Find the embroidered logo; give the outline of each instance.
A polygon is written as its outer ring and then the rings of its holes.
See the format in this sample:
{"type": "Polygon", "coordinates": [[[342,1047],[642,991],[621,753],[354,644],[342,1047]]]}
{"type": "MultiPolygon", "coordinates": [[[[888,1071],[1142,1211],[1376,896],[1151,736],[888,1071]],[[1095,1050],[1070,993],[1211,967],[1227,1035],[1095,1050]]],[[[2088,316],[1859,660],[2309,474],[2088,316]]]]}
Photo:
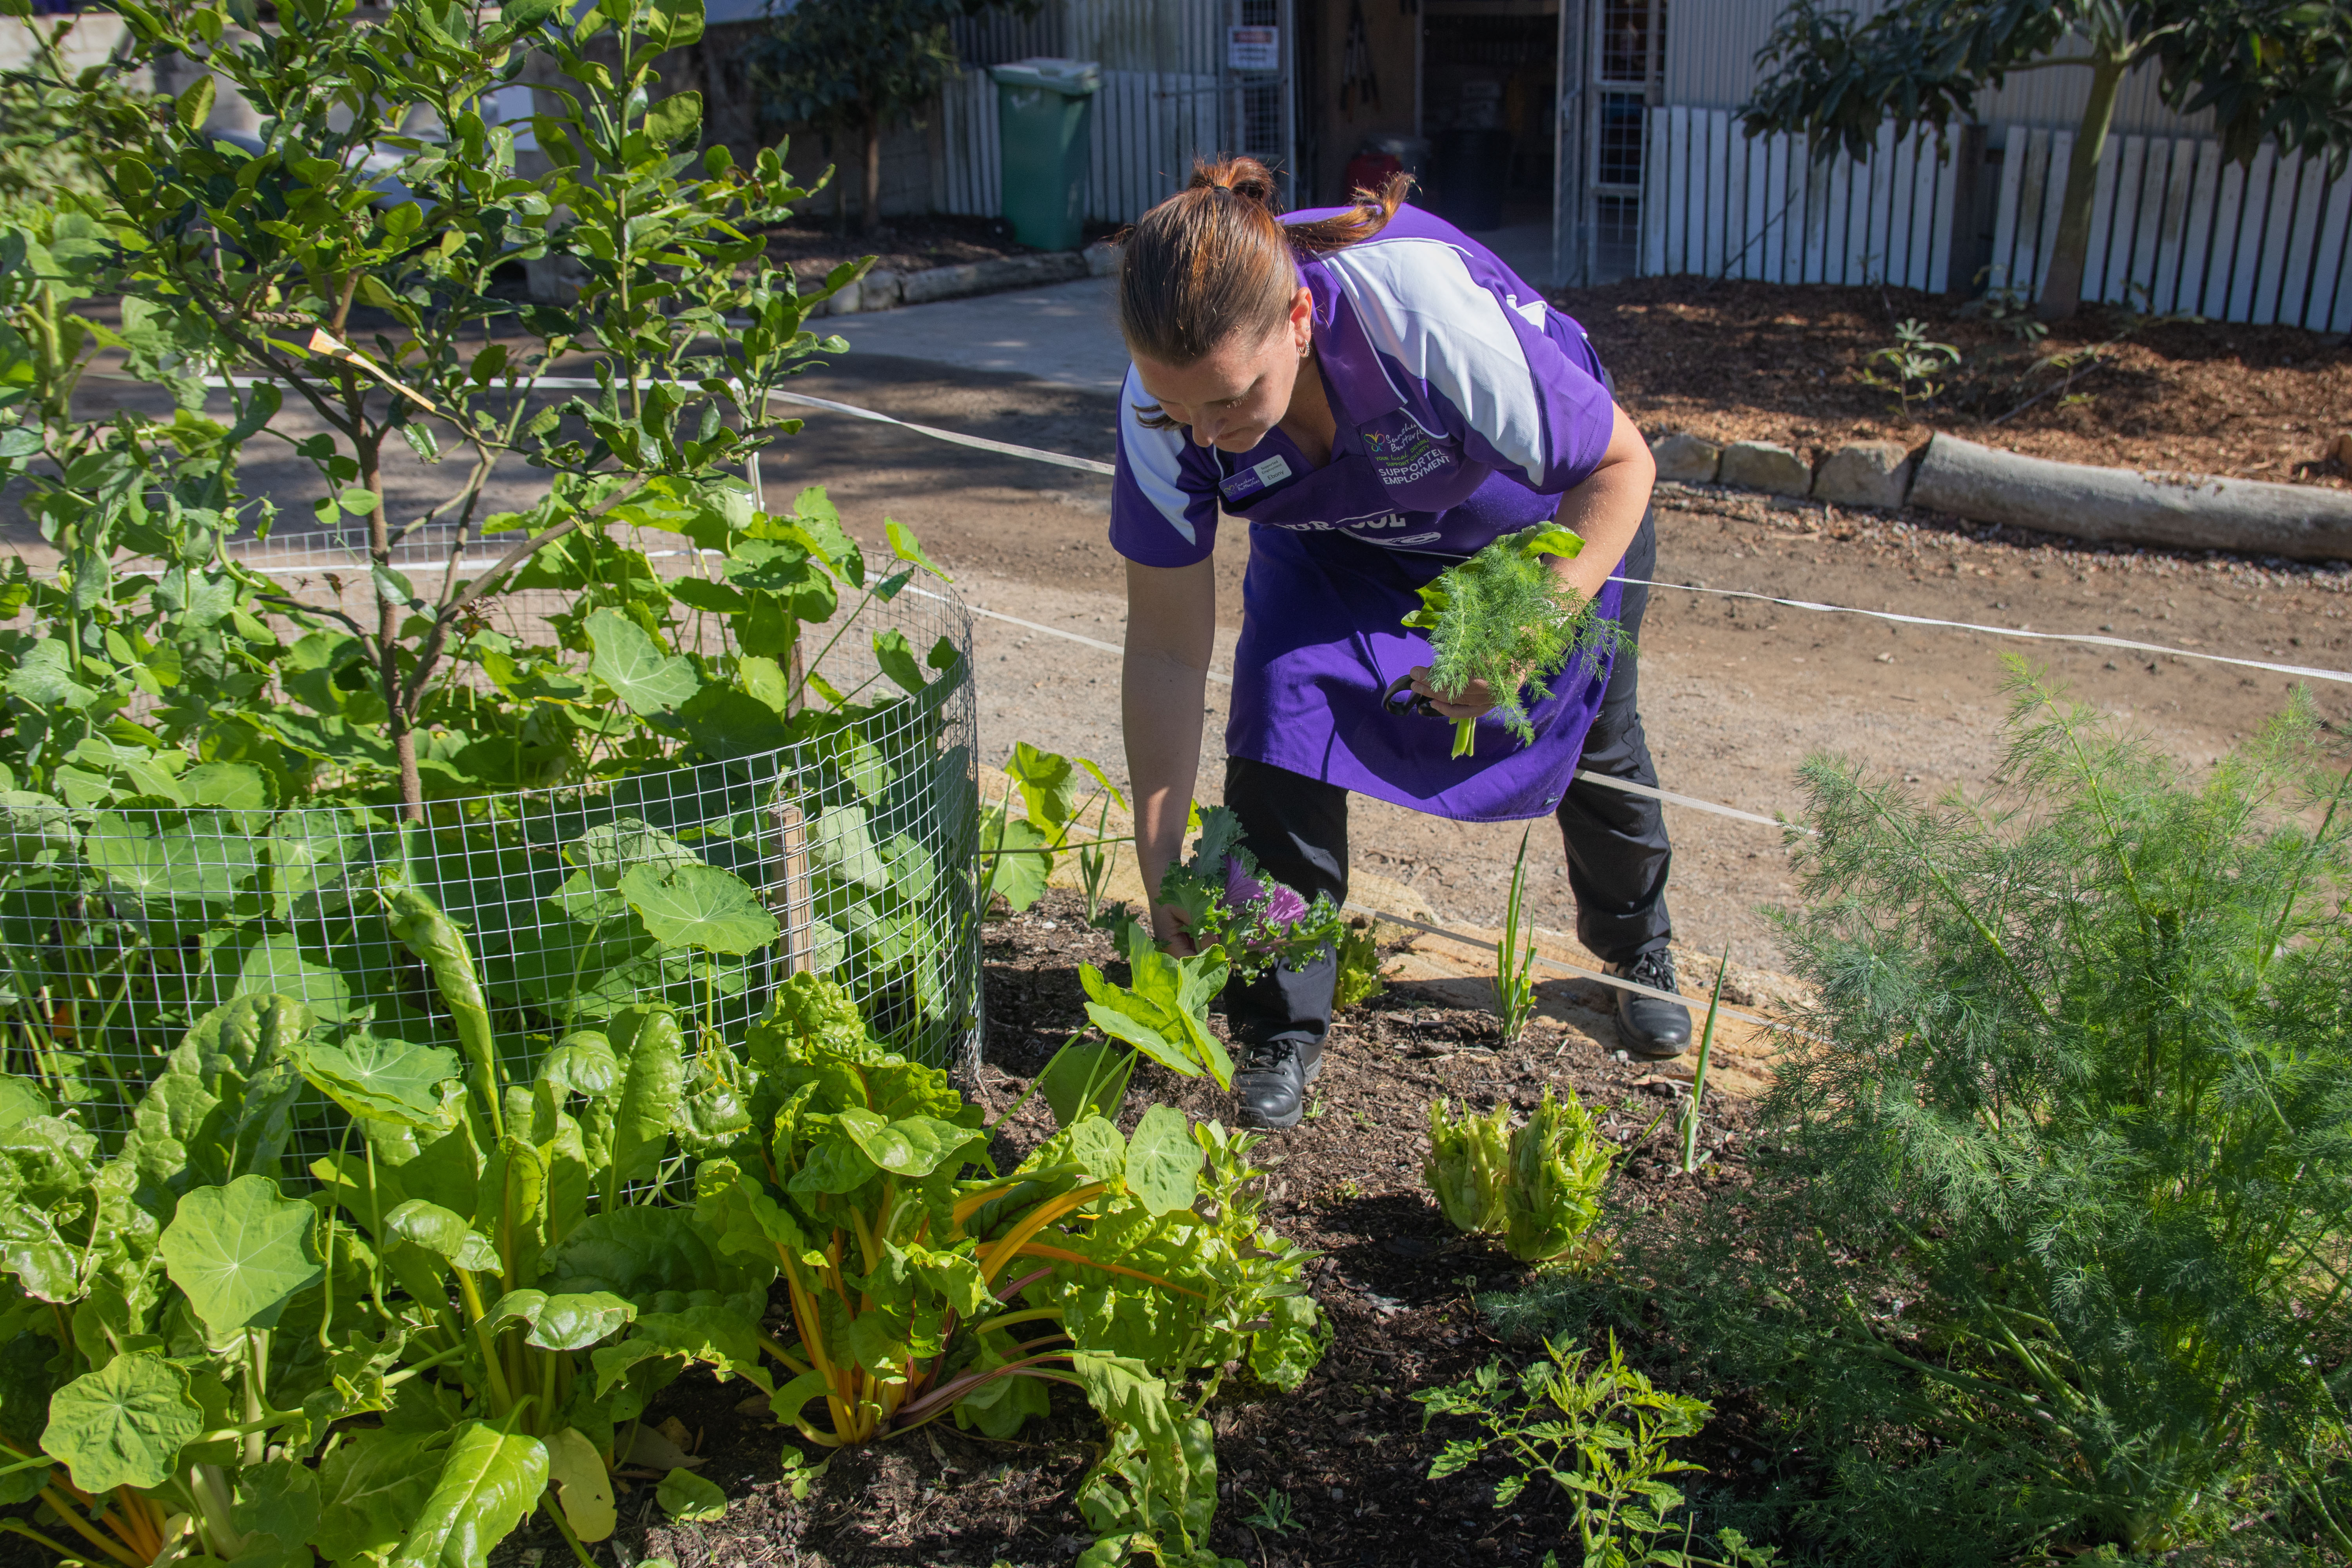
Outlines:
{"type": "Polygon", "coordinates": [[[1417,427],[1392,433],[1367,431],[1361,433],[1367,453],[1381,482],[1391,487],[1411,483],[1455,465],[1458,458],[1417,427]]]}

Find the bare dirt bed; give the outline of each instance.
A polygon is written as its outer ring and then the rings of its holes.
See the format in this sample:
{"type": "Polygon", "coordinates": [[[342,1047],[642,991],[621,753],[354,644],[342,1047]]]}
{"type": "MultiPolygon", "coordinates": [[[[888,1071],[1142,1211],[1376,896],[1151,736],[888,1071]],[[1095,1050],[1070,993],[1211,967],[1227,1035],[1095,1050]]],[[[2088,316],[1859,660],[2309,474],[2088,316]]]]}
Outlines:
{"type": "Polygon", "coordinates": [[[2006,327],[1948,297],[1910,291],[1658,277],[1556,297],[1590,331],[1629,412],[1652,437],[1685,429],[1717,440],[1768,439],[1812,457],[1853,439],[1892,438],[1920,446],[1935,429],[2031,456],[2088,463],[2352,488],[2344,453],[2328,457],[2336,437],[2352,432],[2352,347],[2305,330],[2184,320],[2150,321],[2095,305],[2028,348],[2006,327]],[[1895,342],[1896,323],[1914,318],[1965,356],[1936,405],[1904,416],[1892,395],[1858,379],[1872,353],[1895,342]],[[2041,356],[2098,348],[2102,363],[2060,390],[2066,370],[2029,371],[2041,356]],[[1990,423],[2040,393],[2039,400],[1999,424],[1990,423]]]}
{"type": "MultiPolygon", "coordinates": [[[[893,217],[873,235],[841,234],[821,209],[828,198],[821,195],[798,220],[766,230],[768,258],[775,266],[790,265],[798,279],[819,278],[838,263],[874,255],[876,268],[907,272],[1038,253],[1013,238],[1010,226],[999,218],[942,215],[911,215],[893,217]]],[[[1099,225],[1087,231],[1089,240],[1110,229],[1099,225]]]]}
{"type": "MultiPolygon", "coordinates": [[[[1531,1107],[1546,1083],[1572,1089],[1632,1145],[1678,1092],[1664,1074],[1606,1053],[1575,1031],[1539,1022],[1516,1047],[1500,1047],[1491,1016],[1412,986],[1396,986],[1339,1019],[1307,1122],[1260,1144],[1271,1226],[1321,1256],[1310,1266],[1312,1288],[1336,1331],[1323,1364],[1291,1395],[1229,1379],[1208,1409],[1217,1433],[1221,1496],[1213,1545],[1255,1568],[1442,1568],[1536,1561],[1563,1544],[1569,1512],[1535,1487],[1508,1512],[1491,1506],[1496,1471],[1480,1467],[1440,1483],[1425,1479],[1450,1426],[1425,1432],[1412,1393],[1460,1379],[1499,1353],[1516,1366],[1526,1352],[1496,1342],[1477,1312],[1475,1297],[1524,1284],[1528,1272],[1495,1247],[1454,1236],[1423,1191],[1424,1106],[1436,1094],[1531,1107]],[[1276,1492],[1286,1497],[1293,1527],[1284,1532],[1247,1522],[1276,1492]]],[[[722,1521],[668,1525],[646,1482],[624,1498],[616,1563],[662,1556],[685,1568],[1060,1565],[1091,1541],[1071,1500],[1100,1432],[1080,1401],[1056,1391],[1055,1415],[1010,1442],[985,1441],[945,1423],[835,1459],[805,1500],[795,1501],[781,1478],[782,1435],[744,1385],[688,1377],[671,1388],[647,1419],[677,1420],[709,1477],[735,1499],[722,1521]]],[[[1085,1018],[1076,964],[1112,965],[1110,942],[1086,924],[1076,896],[1055,891],[1026,915],[992,924],[985,947],[990,1026],[983,1080],[1001,1110],[1085,1018]]],[[[1672,1170],[1662,1127],[1621,1162],[1614,1201],[1621,1209],[1672,1209],[1710,1202],[1742,1186],[1752,1118],[1746,1101],[1710,1099],[1706,1143],[1715,1155],[1696,1181],[1672,1170]]],[[[1129,1118],[1156,1097],[1203,1118],[1230,1114],[1214,1087],[1147,1070],[1130,1096],[1129,1118]]],[[[1737,1415],[1729,1412],[1690,1447],[1714,1485],[1747,1479],[1737,1415]]],[[[561,1563],[569,1554],[545,1525],[509,1539],[498,1563],[561,1563]]],[[[1006,1124],[998,1157],[1013,1160],[1051,1129],[1043,1109],[1025,1109],[1006,1124]]]]}

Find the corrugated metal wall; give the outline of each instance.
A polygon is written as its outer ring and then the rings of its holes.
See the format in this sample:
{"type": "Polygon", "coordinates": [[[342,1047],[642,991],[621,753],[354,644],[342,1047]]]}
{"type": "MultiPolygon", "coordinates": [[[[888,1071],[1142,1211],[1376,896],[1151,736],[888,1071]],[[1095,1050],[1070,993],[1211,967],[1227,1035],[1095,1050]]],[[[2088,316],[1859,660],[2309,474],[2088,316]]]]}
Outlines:
{"type": "MultiPolygon", "coordinates": [[[[957,37],[973,68],[1040,52],[1097,61],[1103,68],[1103,85],[1093,104],[1087,218],[1096,222],[1128,222],[1183,184],[1194,157],[1216,150],[1220,136],[1218,52],[1225,14],[1224,0],[1050,0],[1034,21],[1019,29],[1002,24],[984,37],[973,24],[957,37]]],[[[971,68],[942,98],[945,211],[992,216],[1001,210],[996,89],[984,69],[971,68]]]]}
{"type": "MultiPolygon", "coordinates": [[[[1750,96],[1758,79],[1754,59],[1785,7],[1785,0],[1670,0],[1663,90],[1665,103],[1698,108],[1735,110],[1750,96]]],[[[1987,125],[2077,126],[2088,95],[2087,70],[2033,70],[2011,77],[2001,89],[1983,95],[1975,106],[1975,119],[1987,125]]],[[[2120,134],[2212,134],[2210,112],[2183,118],[2164,106],[2158,92],[2158,73],[2146,66],[2127,78],[2119,94],[2113,131],[2120,134]]],[[[1872,0],[1855,0],[1853,8],[1865,17],[1878,8],[1872,0]]]]}

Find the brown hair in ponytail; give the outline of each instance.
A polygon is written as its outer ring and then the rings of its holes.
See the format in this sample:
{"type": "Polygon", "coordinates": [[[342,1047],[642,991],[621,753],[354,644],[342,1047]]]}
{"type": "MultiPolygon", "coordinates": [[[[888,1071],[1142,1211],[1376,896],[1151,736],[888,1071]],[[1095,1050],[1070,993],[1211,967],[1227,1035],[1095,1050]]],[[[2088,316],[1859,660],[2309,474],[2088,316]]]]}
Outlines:
{"type": "Polygon", "coordinates": [[[1118,281],[1118,322],[1131,353],[1174,366],[1192,365],[1237,333],[1259,340],[1280,326],[1297,286],[1293,252],[1326,253],[1368,239],[1381,232],[1404,200],[1412,177],[1391,174],[1379,193],[1358,191],[1349,210],[1311,223],[1286,226],[1276,220],[1275,179],[1261,163],[1244,156],[1196,162],[1186,189],[1155,205],[1124,236],[1118,281]]]}

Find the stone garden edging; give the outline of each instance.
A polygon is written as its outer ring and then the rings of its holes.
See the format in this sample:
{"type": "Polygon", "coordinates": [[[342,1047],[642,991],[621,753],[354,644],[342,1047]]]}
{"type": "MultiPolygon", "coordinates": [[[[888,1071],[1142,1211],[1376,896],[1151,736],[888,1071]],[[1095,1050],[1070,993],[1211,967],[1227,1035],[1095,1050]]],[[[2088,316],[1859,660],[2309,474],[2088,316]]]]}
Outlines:
{"type": "Polygon", "coordinates": [[[1082,250],[1042,253],[904,272],[881,268],[872,270],[814,309],[809,318],[860,313],[1108,275],[1116,264],[1117,248],[1099,242],[1082,250]]]}
{"type": "Polygon", "coordinates": [[[1846,506],[1895,510],[1909,505],[1994,523],[2102,542],[2210,550],[2311,561],[2352,560],[2352,494],[2317,487],[2068,463],[2006,452],[1937,432],[1916,458],[1900,442],[1876,441],[1843,446],[1814,467],[1789,448],[1764,442],[1716,443],[1690,434],[1670,434],[1651,443],[1661,479],[1723,485],[1846,506]]]}

